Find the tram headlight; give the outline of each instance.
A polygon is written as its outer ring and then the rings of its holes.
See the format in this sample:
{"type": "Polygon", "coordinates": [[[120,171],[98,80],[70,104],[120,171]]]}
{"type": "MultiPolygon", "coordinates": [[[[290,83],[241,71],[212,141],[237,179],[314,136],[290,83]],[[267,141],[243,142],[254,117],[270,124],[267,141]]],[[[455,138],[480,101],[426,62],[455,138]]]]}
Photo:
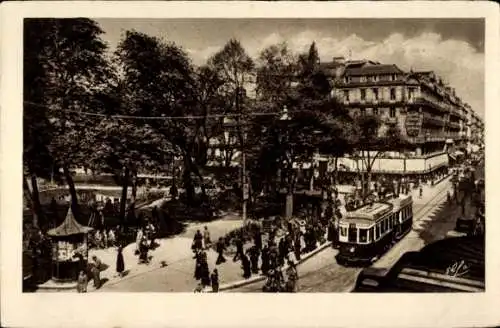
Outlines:
{"type": "Polygon", "coordinates": [[[351,247],[349,251],[352,253],[354,253],[355,249],[355,247],[351,247]]]}

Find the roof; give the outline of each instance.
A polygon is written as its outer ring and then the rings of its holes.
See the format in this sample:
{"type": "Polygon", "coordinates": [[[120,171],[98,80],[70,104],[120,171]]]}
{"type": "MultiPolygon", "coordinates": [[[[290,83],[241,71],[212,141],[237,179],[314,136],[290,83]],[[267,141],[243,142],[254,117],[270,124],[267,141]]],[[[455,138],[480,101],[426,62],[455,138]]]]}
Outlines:
{"type": "Polygon", "coordinates": [[[404,195],[399,195],[399,197],[390,199],[387,201],[394,207],[394,211],[396,211],[412,202],[412,198],[411,195],[406,195],[402,194],[404,195]]]}
{"type": "Polygon", "coordinates": [[[345,75],[352,76],[374,75],[387,74],[399,74],[403,72],[403,71],[393,64],[389,65],[381,64],[374,65],[367,65],[360,67],[353,67],[350,65],[346,68],[345,75]]]}
{"type": "Polygon", "coordinates": [[[54,236],[58,237],[74,235],[79,234],[83,234],[87,233],[92,230],[92,228],[80,225],[76,220],[73,214],[70,206],[67,213],[65,220],[61,225],[48,231],[48,236],[54,236]]]}
{"type": "Polygon", "coordinates": [[[346,219],[358,219],[356,218],[367,220],[375,221],[384,215],[392,211],[393,206],[391,204],[376,202],[370,205],[366,205],[354,211],[348,213],[346,219]]]}

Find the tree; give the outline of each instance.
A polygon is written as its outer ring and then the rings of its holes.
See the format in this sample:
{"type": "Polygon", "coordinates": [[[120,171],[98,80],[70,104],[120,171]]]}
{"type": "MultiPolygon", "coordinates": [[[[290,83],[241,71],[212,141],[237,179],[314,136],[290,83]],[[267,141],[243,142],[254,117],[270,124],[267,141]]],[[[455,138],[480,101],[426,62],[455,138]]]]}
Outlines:
{"type": "Polygon", "coordinates": [[[132,198],[128,211],[133,214],[135,210],[137,183],[137,175],[140,170],[154,169],[166,164],[170,160],[172,150],[169,142],[162,135],[157,133],[149,124],[132,119],[119,119],[111,115],[132,115],[131,106],[128,102],[128,91],[116,75],[113,83],[98,97],[99,104],[95,108],[102,114],[110,115],[102,118],[96,124],[90,135],[92,139],[93,151],[89,158],[93,170],[113,174],[118,184],[122,186],[122,195],[120,201],[119,219],[124,223],[128,191],[128,187],[132,182],[132,198]]]}
{"type": "Polygon", "coordinates": [[[317,49],[314,42],[307,53],[299,55],[297,59],[288,49],[285,44],[272,46],[264,50],[260,55],[257,70],[257,88],[260,111],[266,110],[277,113],[276,117],[258,117],[254,119],[254,139],[262,146],[254,149],[257,154],[255,164],[253,169],[256,180],[260,178],[265,184],[273,181],[273,176],[282,176],[278,179],[286,189],[288,216],[293,205],[293,194],[296,187],[297,173],[303,162],[312,162],[313,154],[318,151],[326,155],[341,156],[349,151],[352,143],[349,134],[344,128],[353,124],[347,112],[336,99],[331,97],[332,86],[327,77],[320,69],[317,49]],[[280,120],[284,106],[290,110],[288,119],[280,120]],[[298,164],[299,168],[294,168],[294,164],[298,164]]]}
{"type": "Polygon", "coordinates": [[[402,135],[398,127],[393,124],[386,126],[377,116],[369,115],[367,116],[363,115],[356,118],[356,135],[357,140],[355,144],[355,148],[366,172],[367,178],[366,183],[364,183],[364,174],[362,174],[362,198],[366,197],[371,181],[372,169],[376,159],[382,154],[387,151],[402,151],[409,147],[409,143],[402,135]]]}
{"type": "MultiPolygon", "coordinates": [[[[54,163],[48,167],[62,168],[72,199],[71,205],[76,217],[79,216],[78,200],[71,173],[71,166],[84,163],[85,151],[90,149],[86,135],[92,123],[87,117],[77,112],[92,110],[95,92],[106,82],[108,64],[105,57],[106,45],[100,37],[103,32],[95,21],[88,19],[79,18],[75,19],[30,19],[25,21],[25,46],[24,67],[25,73],[24,94],[26,123],[31,124],[36,119],[44,124],[33,130],[46,136],[41,139],[54,163]]],[[[40,149],[39,146],[31,149],[40,149]]]]}
{"type": "Polygon", "coordinates": [[[184,51],[173,43],[167,43],[158,38],[134,31],[127,31],[117,48],[116,55],[123,70],[123,80],[128,98],[126,102],[132,115],[157,117],[168,116],[176,117],[176,119],[160,119],[148,120],[149,126],[171,144],[175,153],[180,154],[183,160],[183,180],[188,204],[193,204],[194,194],[193,174],[199,178],[202,184],[201,174],[198,167],[206,162],[206,144],[203,133],[204,119],[199,117],[203,110],[200,106],[196,88],[197,84],[195,72],[187,55],[184,51]]]}
{"type": "MultiPolygon", "coordinates": [[[[244,126],[247,122],[243,115],[251,108],[247,94],[247,89],[253,81],[254,62],[246,52],[239,41],[235,39],[230,39],[222,49],[211,57],[208,61],[208,65],[212,71],[216,73],[219,79],[222,83],[219,88],[219,93],[227,98],[228,102],[222,107],[226,114],[237,114],[236,119],[236,131],[238,139],[238,144],[240,151],[244,151],[245,135],[245,130],[244,126]]],[[[231,148],[235,145],[227,145],[231,148]]]]}

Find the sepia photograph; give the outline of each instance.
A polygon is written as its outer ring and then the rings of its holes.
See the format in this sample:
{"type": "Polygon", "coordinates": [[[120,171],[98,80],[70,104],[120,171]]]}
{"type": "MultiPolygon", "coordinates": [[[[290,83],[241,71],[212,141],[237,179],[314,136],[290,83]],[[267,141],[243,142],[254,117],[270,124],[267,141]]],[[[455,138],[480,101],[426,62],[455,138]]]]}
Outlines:
{"type": "Polygon", "coordinates": [[[481,292],[485,290],[484,269],[484,21],[480,19],[75,19],[28,18],[24,20],[23,154],[25,206],[23,216],[23,289],[28,292],[293,292],[481,292]]]}
{"type": "Polygon", "coordinates": [[[19,65],[22,130],[18,131],[23,145],[17,191],[22,189],[22,218],[10,218],[22,225],[16,247],[21,294],[48,297],[85,294],[101,298],[117,293],[148,295],[152,293],[218,296],[287,294],[316,295],[407,295],[484,294],[493,288],[486,281],[486,223],[492,220],[487,209],[486,175],[486,145],[485,122],[487,103],[487,20],[483,17],[300,17],[189,17],[100,16],[87,14],[22,17],[19,65]]]}

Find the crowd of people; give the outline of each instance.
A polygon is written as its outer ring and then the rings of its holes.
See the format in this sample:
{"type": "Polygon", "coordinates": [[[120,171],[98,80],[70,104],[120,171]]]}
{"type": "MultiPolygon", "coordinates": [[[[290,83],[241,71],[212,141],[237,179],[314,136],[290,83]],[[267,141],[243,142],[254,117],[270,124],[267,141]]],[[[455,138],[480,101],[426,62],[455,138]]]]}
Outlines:
{"type": "MultiPolygon", "coordinates": [[[[292,220],[283,226],[273,226],[269,232],[264,233],[261,227],[257,226],[251,231],[251,241],[247,247],[245,243],[245,236],[241,233],[236,235],[230,242],[234,247],[234,253],[231,261],[241,263],[242,277],[248,279],[255,275],[263,275],[267,278],[264,290],[269,291],[293,292],[297,290],[298,275],[296,265],[303,255],[314,251],[319,245],[323,244],[328,240],[335,244],[338,239],[338,219],[341,215],[338,205],[341,203],[331,201],[319,218],[310,218],[304,221],[292,220]]],[[[216,267],[210,274],[206,251],[212,244],[207,227],[202,232],[198,230],[194,236],[192,246],[195,262],[194,278],[200,282],[194,292],[200,292],[206,287],[211,286],[213,292],[217,292],[219,288],[219,275],[216,267]]],[[[227,244],[225,238],[220,237],[216,242],[214,247],[217,253],[215,267],[227,263],[227,244]]]]}

